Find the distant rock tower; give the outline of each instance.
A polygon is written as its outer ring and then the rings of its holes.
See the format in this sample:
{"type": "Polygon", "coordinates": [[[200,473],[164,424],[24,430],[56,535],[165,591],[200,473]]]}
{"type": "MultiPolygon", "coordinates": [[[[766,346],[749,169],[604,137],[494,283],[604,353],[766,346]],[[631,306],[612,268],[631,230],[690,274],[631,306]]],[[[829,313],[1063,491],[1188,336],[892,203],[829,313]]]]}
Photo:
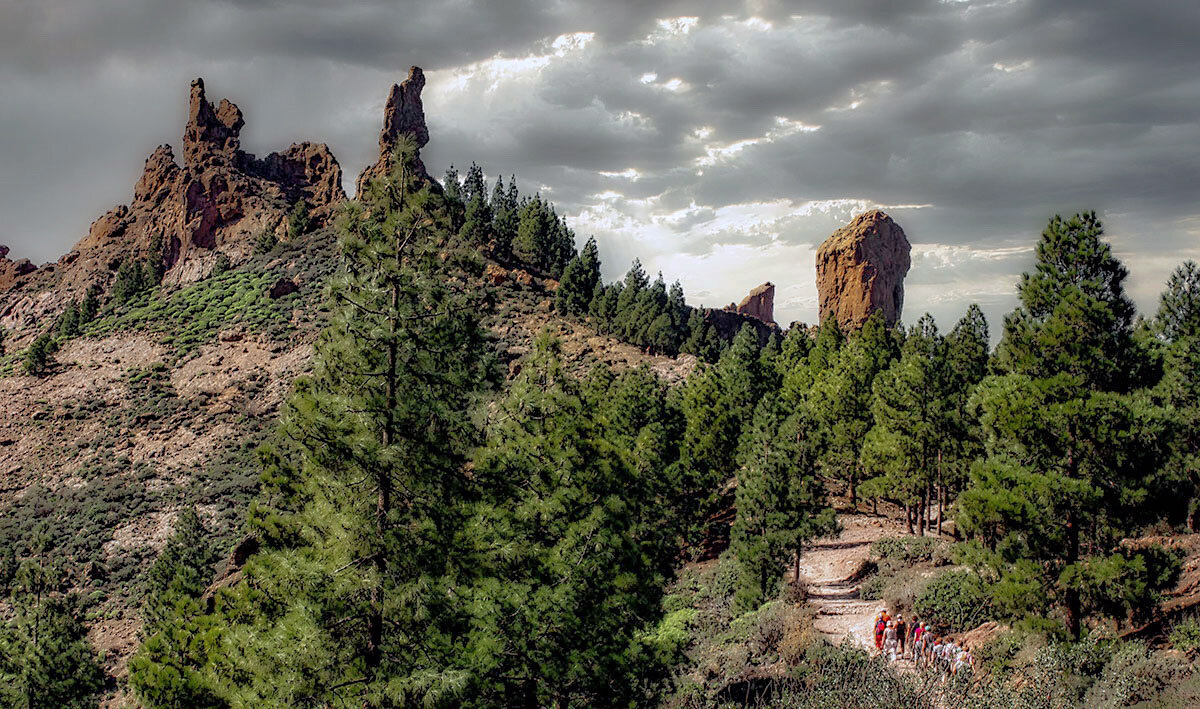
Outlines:
{"type": "Polygon", "coordinates": [[[756,318],[764,323],[773,324],[773,303],[775,287],[772,283],[767,282],[755,288],[738,304],[730,303],[724,310],[756,318]]]}
{"type": "Polygon", "coordinates": [[[380,155],[376,163],[365,168],[358,178],[356,184],[356,194],[361,195],[370,180],[386,175],[390,169],[392,154],[401,136],[406,135],[411,136],[418,151],[416,158],[416,169],[422,179],[430,180],[418,152],[429,142],[429,134],[425,119],[421,94],[426,82],[422,69],[412,65],[406,80],[392,86],[384,108],[384,122],[379,139],[380,155]]]}
{"type": "Polygon", "coordinates": [[[911,265],[911,246],[902,229],[885,212],[873,210],[857,216],[846,226],[834,232],[818,249],[816,260],[817,287],[819,296],[820,322],[832,316],[844,330],[859,329],[875,311],[882,311],[888,328],[900,321],[904,296],[903,281],[911,265]]]}

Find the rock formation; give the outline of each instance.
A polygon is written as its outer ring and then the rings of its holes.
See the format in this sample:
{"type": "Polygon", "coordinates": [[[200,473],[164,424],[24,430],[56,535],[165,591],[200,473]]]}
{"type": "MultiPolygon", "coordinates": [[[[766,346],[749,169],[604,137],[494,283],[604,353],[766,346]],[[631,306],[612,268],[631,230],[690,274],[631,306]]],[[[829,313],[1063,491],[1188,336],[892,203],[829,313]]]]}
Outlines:
{"type": "Polygon", "coordinates": [[[400,137],[408,133],[415,141],[417,150],[416,167],[422,179],[428,180],[429,176],[419,156],[419,150],[428,143],[429,137],[420,94],[425,85],[425,77],[420,67],[412,66],[406,79],[399,84],[393,84],[385,105],[383,127],[379,139],[380,155],[376,163],[363,170],[356,182],[356,194],[361,194],[366,184],[372,179],[385,175],[389,168],[392,154],[400,137]]]}
{"type": "Polygon", "coordinates": [[[700,311],[705,320],[710,324],[720,338],[727,341],[731,340],[735,337],[745,324],[750,324],[755,331],[760,346],[765,346],[773,333],[780,332],[776,323],[764,321],[758,318],[727,309],[711,309],[701,307],[700,311]]]}
{"type": "MultiPolygon", "coordinates": [[[[76,297],[92,283],[106,284],[120,262],[128,258],[162,258],[167,282],[186,282],[206,275],[222,252],[235,261],[251,253],[255,238],[266,229],[284,235],[288,212],[298,199],[308,204],[311,219],[319,226],[331,217],[338,204],[345,200],[340,166],[325,144],[299,143],[261,160],[241,150],[239,136],[245,120],[239,107],[224,98],[215,106],[207,100],[203,79],[191,83],[188,119],[182,138],[183,165],[179,165],[170,145],[158,146],[147,159],[130,204],[114,208],[93,222],[86,237],[56,264],[58,272],[53,285],[57,294],[76,297]]],[[[29,265],[8,266],[5,258],[0,264],[0,291],[22,284],[9,273],[30,269],[29,265]]],[[[15,304],[4,310],[16,317],[15,304]]],[[[49,265],[37,273],[54,271],[49,265]]]]}
{"type": "Polygon", "coordinates": [[[18,278],[36,271],[36,267],[27,259],[12,261],[7,258],[9,247],[0,245],[0,291],[8,290],[16,283],[18,278]]]}
{"type": "Polygon", "coordinates": [[[817,283],[821,323],[833,316],[844,330],[860,328],[875,311],[882,311],[887,325],[894,326],[900,319],[903,302],[903,280],[911,265],[910,253],[911,247],[902,229],[886,213],[874,209],[857,216],[846,226],[834,232],[818,249],[816,260],[817,283]]]}
{"type": "Polygon", "coordinates": [[[755,288],[738,304],[729,303],[725,310],[756,318],[764,322],[773,324],[773,302],[775,287],[772,283],[767,282],[755,288]]]}

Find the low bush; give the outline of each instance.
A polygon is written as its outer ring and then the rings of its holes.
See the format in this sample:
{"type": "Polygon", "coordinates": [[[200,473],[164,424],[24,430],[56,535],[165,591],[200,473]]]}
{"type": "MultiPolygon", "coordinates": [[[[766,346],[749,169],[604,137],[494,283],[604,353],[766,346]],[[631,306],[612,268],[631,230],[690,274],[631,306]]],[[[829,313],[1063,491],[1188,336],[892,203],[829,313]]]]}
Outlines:
{"type": "Polygon", "coordinates": [[[928,619],[943,631],[958,632],[967,630],[988,619],[988,597],[978,576],[968,571],[956,570],[943,573],[928,581],[915,599],[914,609],[921,618],[928,619]]]}
{"type": "Polygon", "coordinates": [[[1173,648],[1185,653],[1194,653],[1200,649],[1200,620],[1195,615],[1191,615],[1174,624],[1168,636],[1169,642],[1173,648]]]}
{"type": "Polygon", "coordinates": [[[936,554],[944,553],[949,546],[945,541],[935,537],[917,536],[904,536],[880,539],[871,544],[871,556],[873,560],[908,566],[919,563],[933,561],[936,554]]]}
{"type": "Polygon", "coordinates": [[[1150,652],[1143,643],[1131,642],[1119,647],[1105,666],[1098,679],[1087,692],[1082,703],[1086,706],[1102,708],[1131,706],[1140,702],[1150,702],[1158,698],[1167,689],[1180,683],[1192,675],[1191,666],[1183,656],[1176,653],[1150,652]]]}

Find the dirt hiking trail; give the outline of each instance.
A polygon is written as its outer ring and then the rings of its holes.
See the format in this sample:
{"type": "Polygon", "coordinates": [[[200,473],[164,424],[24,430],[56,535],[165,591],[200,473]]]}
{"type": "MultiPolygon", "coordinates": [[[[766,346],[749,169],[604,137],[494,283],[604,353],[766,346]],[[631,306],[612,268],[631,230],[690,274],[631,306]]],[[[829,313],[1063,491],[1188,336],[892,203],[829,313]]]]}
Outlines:
{"type": "Polygon", "coordinates": [[[802,555],[800,561],[800,573],[807,582],[809,603],[818,611],[814,627],[834,644],[840,644],[847,635],[857,647],[874,651],[872,621],[884,602],[861,600],[859,596],[860,582],[852,578],[869,556],[871,543],[882,538],[906,535],[903,523],[883,517],[855,514],[839,515],[842,531],[836,538],[822,540],[808,548],[802,555]]]}

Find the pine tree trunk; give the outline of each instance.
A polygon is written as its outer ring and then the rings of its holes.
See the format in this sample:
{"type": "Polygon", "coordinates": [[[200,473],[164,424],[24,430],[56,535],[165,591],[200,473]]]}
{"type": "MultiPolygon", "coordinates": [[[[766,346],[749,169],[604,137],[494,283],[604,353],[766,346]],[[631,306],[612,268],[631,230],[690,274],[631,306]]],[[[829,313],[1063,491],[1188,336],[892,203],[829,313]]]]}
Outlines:
{"type": "Polygon", "coordinates": [[[905,506],[905,510],[907,529],[907,533],[911,535],[914,533],[913,524],[913,505],[906,503],[905,506]]]}
{"type": "Polygon", "coordinates": [[[799,584],[800,582],[800,571],[801,549],[798,545],[794,554],[794,583],[799,584]]]}
{"type": "MultiPolygon", "coordinates": [[[[1077,589],[1069,588],[1064,591],[1066,610],[1066,621],[1067,629],[1073,639],[1078,640],[1080,636],[1081,616],[1081,600],[1077,589]]],[[[1067,549],[1066,562],[1068,566],[1077,562],[1079,554],[1079,532],[1072,513],[1068,515],[1066,526],[1067,530],[1067,549]]]]}
{"type": "MultiPolygon", "coordinates": [[[[377,496],[375,515],[375,523],[378,547],[375,554],[374,565],[377,577],[371,590],[367,643],[364,660],[368,669],[372,670],[380,665],[382,652],[383,616],[383,588],[387,567],[386,550],[383,546],[387,530],[387,518],[391,508],[392,482],[389,470],[381,470],[376,475],[377,496]]],[[[390,336],[388,342],[388,358],[386,384],[386,399],[382,440],[385,448],[394,444],[396,437],[394,415],[397,403],[398,350],[397,333],[397,321],[400,297],[399,283],[392,281],[391,288],[390,336]]],[[[397,242],[397,260],[402,259],[397,242]]]]}
{"type": "Polygon", "coordinates": [[[850,472],[849,483],[849,501],[852,508],[857,508],[856,484],[857,478],[857,467],[852,467],[850,472]]]}
{"type": "Polygon", "coordinates": [[[937,474],[938,488],[938,512],[936,532],[937,536],[941,536],[945,506],[946,506],[946,490],[942,478],[942,455],[940,449],[938,452],[937,474]]]}
{"type": "Polygon", "coordinates": [[[919,534],[923,537],[926,532],[928,519],[930,499],[930,485],[927,483],[924,490],[922,498],[919,503],[920,509],[920,515],[918,520],[919,534]]]}

